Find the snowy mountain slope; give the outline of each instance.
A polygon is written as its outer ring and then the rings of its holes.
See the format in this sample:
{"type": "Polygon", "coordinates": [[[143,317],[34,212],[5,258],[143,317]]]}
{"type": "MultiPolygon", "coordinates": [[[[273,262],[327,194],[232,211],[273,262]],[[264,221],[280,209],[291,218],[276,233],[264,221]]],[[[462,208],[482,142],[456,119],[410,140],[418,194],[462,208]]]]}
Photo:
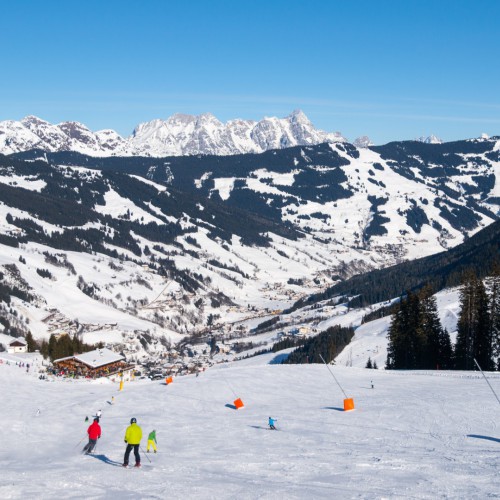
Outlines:
{"type": "MultiPolygon", "coordinates": [[[[494,150],[496,140],[440,145],[423,145],[419,143],[395,143],[394,147],[359,149],[344,143],[297,148],[229,158],[168,159],[169,183],[185,190],[194,190],[214,199],[220,199],[227,205],[248,209],[280,221],[284,220],[326,242],[392,253],[395,258],[414,258],[456,245],[464,238],[496,219],[498,211],[496,192],[497,181],[496,173],[499,163],[498,153],[494,150]]],[[[147,174],[160,182],[166,181],[165,168],[157,168],[147,174]]]]}
{"type": "MultiPolygon", "coordinates": [[[[326,321],[318,324],[318,330],[324,330],[330,326],[336,325],[356,327],[354,337],[347,347],[335,358],[335,363],[339,366],[346,366],[360,368],[364,368],[369,358],[376,363],[379,368],[384,368],[387,360],[388,332],[393,316],[387,316],[363,323],[362,316],[388,303],[383,303],[351,311],[347,309],[344,305],[336,310],[326,321]]],[[[452,343],[456,342],[457,325],[460,308],[458,287],[443,290],[435,294],[436,303],[440,321],[442,326],[450,335],[452,343]]]]}
{"type": "Polygon", "coordinates": [[[0,122],[0,151],[4,154],[9,154],[21,151],[25,151],[45,146],[44,142],[34,133],[20,122],[10,120],[0,122]]]}
{"type": "MultiPolygon", "coordinates": [[[[485,381],[475,372],[386,372],[334,366],[333,371],[346,393],[354,399],[356,409],[352,412],[341,412],[343,395],[323,365],[299,366],[266,365],[269,355],[211,370],[199,376],[175,378],[173,385],[141,381],[130,382],[121,393],[117,385],[82,381],[39,381],[34,373],[13,365],[0,364],[0,385],[2,389],[4,438],[0,458],[3,479],[0,489],[1,498],[53,498],[60,495],[71,498],[212,498],[330,498],[334,497],[379,498],[494,498],[500,495],[497,403],[485,381]],[[131,417],[136,417],[145,434],[156,429],[159,449],[157,454],[144,454],[146,440],[142,438],[142,470],[123,469],[123,436],[131,417]],[[102,408],[102,435],[93,456],[81,456],[88,424],[83,419],[102,408]],[[238,411],[229,408],[236,396],[243,398],[245,408],[238,411]],[[267,431],[267,417],[277,418],[278,432],[267,431]],[[114,395],[115,405],[108,403],[114,395]]],[[[489,373],[490,384],[500,392],[500,377],[489,373]]]]}
{"type": "Polygon", "coordinates": [[[320,293],[301,299],[294,305],[293,309],[300,308],[306,305],[311,307],[318,302],[336,297],[349,297],[349,305],[353,307],[361,305],[369,305],[399,297],[406,291],[416,291],[429,284],[435,290],[440,290],[458,285],[464,272],[472,272],[481,278],[487,277],[494,270],[500,249],[500,222],[496,221],[472,236],[463,243],[449,250],[418,259],[404,262],[397,265],[358,274],[328,287],[320,293]]]}
{"type": "Polygon", "coordinates": [[[209,154],[226,155],[261,152],[270,149],[283,148],[299,145],[308,145],[346,140],[338,133],[329,133],[316,129],[302,111],[296,110],[283,119],[265,117],[262,121],[240,120],[231,120],[224,124],[208,113],[197,116],[177,114],[165,120],[158,119],[139,124],[129,138],[123,138],[112,130],[91,131],[83,124],[76,122],[65,122],[55,125],[34,116],[28,116],[20,121],[0,121],[0,154],[9,154],[37,148],[48,152],[63,151],[72,151],[97,156],[150,156],[154,157],[209,154]]]}
{"type": "MultiPolygon", "coordinates": [[[[64,154],[49,155],[49,162],[70,165],[86,165],[105,170],[118,170],[144,176],[161,183],[223,202],[227,206],[251,210],[281,223],[285,221],[323,241],[394,254],[392,258],[415,258],[454,246],[468,236],[498,218],[498,174],[500,163],[496,138],[443,144],[424,144],[412,141],[359,149],[345,143],[269,151],[259,155],[249,155],[169,158],[164,160],[146,159],[100,159],[64,154]]],[[[34,156],[18,155],[23,158],[34,156]]]]}
{"type": "MultiPolygon", "coordinates": [[[[27,303],[14,297],[12,304],[38,340],[62,331],[71,333],[80,332],[87,342],[103,341],[118,344],[129,354],[156,351],[169,342],[176,342],[183,336],[205,330],[210,317],[248,317],[248,307],[277,309],[292,300],[294,293],[314,290],[318,286],[311,281],[300,286],[270,288],[262,295],[263,283],[282,283],[292,277],[298,278],[312,271],[310,267],[298,262],[300,255],[305,262],[308,246],[298,246],[294,269],[287,270],[291,260],[279,254],[277,249],[266,245],[256,249],[241,243],[242,237],[268,240],[251,231],[256,219],[247,216],[245,232],[240,235],[229,233],[230,238],[225,245],[217,234],[225,235],[224,224],[234,226],[234,213],[215,210],[214,203],[207,199],[202,206],[194,200],[180,202],[177,194],[143,178],[103,176],[99,172],[81,168],[55,170],[42,162],[39,172],[40,176],[55,181],[50,186],[33,180],[30,175],[7,177],[0,208],[4,238],[1,252],[2,282],[27,290],[34,298],[27,303]],[[123,196],[127,192],[140,191],[141,199],[132,200],[123,196]],[[63,193],[66,199],[62,205],[52,197],[63,193]],[[40,213],[38,204],[42,200],[44,213],[40,213]],[[85,180],[77,189],[76,179],[85,180]],[[95,248],[97,256],[88,249],[95,248]]],[[[270,237],[282,242],[281,229],[275,224],[259,219],[258,229],[274,229],[278,234],[270,237]]],[[[321,268],[325,262],[318,261],[316,269],[321,268]]],[[[32,173],[33,163],[25,166],[32,173]]],[[[295,233],[286,229],[282,235],[295,233]]],[[[12,314],[4,313],[13,321],[12,314]]]]}
{"type": "MultiPolygon", "coordinates": [[[[10,284],[39,298],[26,306],[21,291],[12,302],[24,320],[10,318],[42,339],[71,321],[71,333],[80,330],[87,341],[112,341],[133,356],[159,351],[164,345],[192,335],[202,337],[211,331],[226,337],[249,337],[251,329],[277,311],[351,276],[441,251],[467,241],[483,227],[490,227],[498,209],[499,140],[494,139],[435,145],[410,142],[360,150],[346,143],[291,148],[252,155],[164,158],[95,158],[73,153],[44,153],[37,151],[0,158],[0,235],[2,274],[10,284]],[[61,314],[52,329],[43,321],[54,310],[61,314]],[[83,314],[77,304],[86,304],[83,314]]],[[[385,300],[401,293],[399,284],[395,293],[377,300],[385,300]]]]}

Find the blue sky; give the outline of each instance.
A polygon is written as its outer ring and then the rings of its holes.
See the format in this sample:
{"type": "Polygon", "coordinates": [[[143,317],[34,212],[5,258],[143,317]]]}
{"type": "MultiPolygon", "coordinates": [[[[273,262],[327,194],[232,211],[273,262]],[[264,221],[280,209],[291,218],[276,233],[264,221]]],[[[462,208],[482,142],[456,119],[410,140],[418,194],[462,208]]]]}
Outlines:
{"type": "Polygon", "coordinates": [[[475,137],[483,132],[500,136],[500,28],[500,2],[493,0],[408,0],[338,1],[334,0],[170,1],[114,1],[0,0],[0,119],[19,119],[31,113],[54,123],[67,120],[81,121],[94,130],[110,127],[127,136],[138,123],[180,112],[192,114],[211,112],[223,121],[235,118],[260,119],[265,116],[285,116],[295,109],[302,109],[319,129],[340,132],[349,139],[368,134],[376,144],[434,133],[445,140],[475,137]]]}

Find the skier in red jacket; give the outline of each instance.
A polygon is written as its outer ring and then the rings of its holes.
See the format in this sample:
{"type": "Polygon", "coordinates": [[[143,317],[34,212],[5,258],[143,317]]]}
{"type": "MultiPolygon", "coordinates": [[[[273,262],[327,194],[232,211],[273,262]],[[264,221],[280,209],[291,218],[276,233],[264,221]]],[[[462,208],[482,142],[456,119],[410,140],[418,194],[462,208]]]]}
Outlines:
{"type": "Polygon", "coordinates": [[[92,452],[98,440],[101,436],[101,428],[99,425],[99,419],[96,417],[93,422],[88,428],[87,432],[89,437],[89,441],[81,453],[89,454],[92,452]]]}

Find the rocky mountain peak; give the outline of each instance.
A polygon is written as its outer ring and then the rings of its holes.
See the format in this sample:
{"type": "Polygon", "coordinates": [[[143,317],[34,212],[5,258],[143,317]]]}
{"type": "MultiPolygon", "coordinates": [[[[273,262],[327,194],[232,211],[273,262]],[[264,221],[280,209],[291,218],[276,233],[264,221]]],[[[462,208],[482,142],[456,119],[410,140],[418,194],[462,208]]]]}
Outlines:
{"type": "Polygon", "coordinates": [[[359,137],[354,140],[353,145],[359,148],[367,148],[374,145],[368,136],[364,135],[359,137]]]}
{"type": "Polygon", "coordinates": [[[95,156],[132,156],[143,155],[155,157],[208,154],[217,155],[228,155],[246,153],[257,153],[272,149],[278,149],[300,145],[313,145],[325,142],[346,141],[338,132],[329,133],[315,128],[306,115],[300,110],[295,110],[285,118],[267,117],[259,121],[237,119],[223,123],[210,113],[203,113],[199,115],[175,114],[166,119],[156,119],[137,125],[129,138],[123,138],[115,132],[108,130],[93,132],[80,122],[69,121],[54,125],[35,116],[28,116],[19,122],[11,121],[0,122],[0,130],[9,135],[9,139],[0,144],[0,153],[7,154],[29,150],[35,147],[49,151],[76,151],[95,156]]]}
{"type": "Polygon", "coordinates": [[[416,139],[417,141],[429,144],[439,144],[443,143],[443,141],[435,135],[431,134],[432,135],[425,137],[426,136],[422,136],[416,139]]]}
{"type": "Polygon", "coordinates": [[[287,117],[291,123],[292,122],[302,123],[304,124],[311,125],[310,121],[303,111],[299,109],[297,109],[291,112],[287,117]]]}
{"type": "Polygon", "coordinates": [[[20,121],[23,125],[28,126],[50,125],[50,123],[40,118],[33,115],[29,115],[25,117],[20,121]]]}

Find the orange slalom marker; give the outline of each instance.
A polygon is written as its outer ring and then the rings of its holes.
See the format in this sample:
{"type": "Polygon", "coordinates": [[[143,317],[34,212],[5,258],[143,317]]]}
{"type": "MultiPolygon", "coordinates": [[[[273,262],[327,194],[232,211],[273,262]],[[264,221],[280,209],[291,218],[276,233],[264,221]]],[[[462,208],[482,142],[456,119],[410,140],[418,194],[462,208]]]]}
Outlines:
{"type": "Polygon", "coordinates": [[[355,409],[354,404],[354,402],[352,398],[346,398],[348,399],[344,399],[344,411],[350,411],[355,409]]]}
{"type": "Polygon", "coordinates": [[[168,385],[172,383],[173,383],[173,378],[174,377],[170,376],[165,379],[166,385],[168,385]]]}
{"type": "Polygon", "coordinates": [[[243,408],[244,406],[244,405],[241,399],[239,398],[234,401],[234,405],[236,408],[237,409],[243,408]]]}

